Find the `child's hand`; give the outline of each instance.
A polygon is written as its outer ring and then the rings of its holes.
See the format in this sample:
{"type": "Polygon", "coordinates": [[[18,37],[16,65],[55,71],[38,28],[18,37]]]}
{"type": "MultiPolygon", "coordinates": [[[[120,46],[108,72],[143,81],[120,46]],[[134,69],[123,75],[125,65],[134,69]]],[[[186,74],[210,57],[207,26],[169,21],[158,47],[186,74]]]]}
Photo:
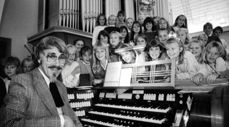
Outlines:
{"type": "Polygon", "coordinates": [[[188,73],[180,73],[176,74],[177,79],[182,80],[189,79],[189,77],[190,77],[188,73]]]}
{"type": "Polygon", "coordinates": [[[132,41],[130,41],[129,44],[131,46],[135,46],[134,42],[132,41]]]}
{"type": "Polygon", "coordinates": [[[199,85],[201,81],[202,82],[204,78],[204,75],[201,73],[199,73],[197,74],[192,77],[192,81],[197,84],[199,85]]]}
{"type": "Polygon", "coordinates": [[[209,75],[206,79],[208,84],[209,83],[214,82],[218,76],[218,74],[213,74],[209,75]]]}
{"type": "Polygon", "coordinates": [[[102,83],[104,81],[101,79],[94,79],[93,85],[94,83],[95,85],[98,84],[102,83]]]}

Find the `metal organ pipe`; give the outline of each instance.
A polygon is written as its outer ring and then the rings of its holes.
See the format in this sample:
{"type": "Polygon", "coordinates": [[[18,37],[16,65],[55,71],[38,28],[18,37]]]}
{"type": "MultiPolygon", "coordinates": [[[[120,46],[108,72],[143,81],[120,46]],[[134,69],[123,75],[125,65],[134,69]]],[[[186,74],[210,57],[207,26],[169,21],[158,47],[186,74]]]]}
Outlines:
{"type": "MultiPolygon", "coordinates": [[[[92,33],[94,28],[96,25],[96,17],[101,13],[102,13],[103,8],[102,3],[103,5],[102,0],[81,0],[81,6],[80,4],[80,0],[59,0],[59,18],[58,25],[61,26],[76,29],[82,28],[83,31],[92,33]],[[82,27],[79,26],[80,20],[81,18],[82,22],[82,27]],[[83,14],[80,14],[80,5],[81,7],[81,13],[83,14]],[[82,15],[82,18],[79,17],[82,15]]],[[[113,4],[112,6],[114,6],[113,4]]]]}

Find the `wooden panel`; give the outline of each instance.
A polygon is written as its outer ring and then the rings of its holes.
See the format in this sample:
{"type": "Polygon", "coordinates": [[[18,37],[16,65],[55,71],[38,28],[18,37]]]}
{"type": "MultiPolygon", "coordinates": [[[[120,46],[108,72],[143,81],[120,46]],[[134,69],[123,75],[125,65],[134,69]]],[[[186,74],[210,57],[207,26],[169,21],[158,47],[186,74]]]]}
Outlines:
{"type": "Polygon", "coordinates": [[[11,39],[10,38],[0,37],[0,59],[6,58],[6,57],[11,55],[11,39]]]}

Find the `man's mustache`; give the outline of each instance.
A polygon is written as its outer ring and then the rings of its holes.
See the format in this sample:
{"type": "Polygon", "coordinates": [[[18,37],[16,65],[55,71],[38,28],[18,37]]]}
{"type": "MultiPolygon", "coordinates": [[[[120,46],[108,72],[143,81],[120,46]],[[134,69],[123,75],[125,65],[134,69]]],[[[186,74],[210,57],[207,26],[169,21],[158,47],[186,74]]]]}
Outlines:
{"type": "Polygon", "coordinates": [[[54,69],[56,68],[57,70],[61,70],[62,68],[63,67],[52,65],[54,66],[50,66],[47,68],[54,69]]]}

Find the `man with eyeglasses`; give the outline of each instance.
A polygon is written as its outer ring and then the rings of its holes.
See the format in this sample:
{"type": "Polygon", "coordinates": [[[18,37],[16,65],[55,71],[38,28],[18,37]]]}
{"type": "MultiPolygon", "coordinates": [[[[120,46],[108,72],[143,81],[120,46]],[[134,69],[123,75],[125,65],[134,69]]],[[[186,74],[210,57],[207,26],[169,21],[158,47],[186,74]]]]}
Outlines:
{"type": "Polygon", "coordinates": [[[5,98],[5,106],[1,109],[0,122],[0,126],[23,127],[80,127],[82,126],[78,119],[75,115],[68,102],[67,94],[66,89],[62,83],[56,79],[57,78],[65,64],[68,55],[67,52],[64,41],[56,37],[49,36],[42,39],[36,48],[36,53],[38,60],[40,64],[39,67],[30,72],[18,75],[12,78],[11,83],[9,87],[9,91],[5,98]]]}

